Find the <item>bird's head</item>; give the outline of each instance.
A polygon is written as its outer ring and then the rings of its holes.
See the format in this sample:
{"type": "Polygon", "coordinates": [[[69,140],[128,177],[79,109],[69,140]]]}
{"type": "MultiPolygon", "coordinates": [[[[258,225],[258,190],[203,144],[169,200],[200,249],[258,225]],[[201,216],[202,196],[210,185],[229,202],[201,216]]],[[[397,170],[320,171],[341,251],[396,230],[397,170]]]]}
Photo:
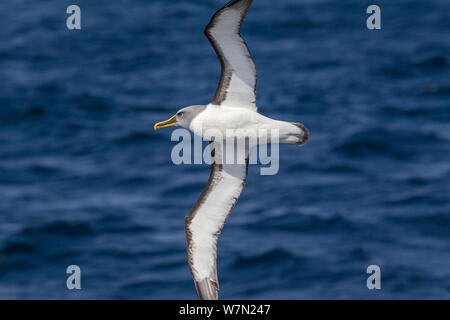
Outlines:
{"type": "Polygon", "coordinates": [[[154,131],[162,128],[176,125],[188,129],[192,120],[201,112],[207,107],[204,105],[194,105],[180,109],[177,113],[167,120],[159,122],[154,125],[154,131]]]}

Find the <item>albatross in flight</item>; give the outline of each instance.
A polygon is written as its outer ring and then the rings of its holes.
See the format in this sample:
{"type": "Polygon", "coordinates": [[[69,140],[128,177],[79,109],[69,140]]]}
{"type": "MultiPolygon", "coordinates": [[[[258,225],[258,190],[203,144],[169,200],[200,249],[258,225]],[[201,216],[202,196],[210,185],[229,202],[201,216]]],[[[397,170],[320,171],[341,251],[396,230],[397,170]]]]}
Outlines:
{"type": "Polygon", "coordinates": [[[197,201],[185,218],[185,226],[187,242],[187,258],[199,299],[214,300],[218,299],[218,280],[216,264],[217,252],[217,240],[228,216],[234,207],[244,187],[248,171],[249,155],[253,147],[245,143],[245,160],[240,163],[224,160],[226,151],[225,144],[230,138],[247,139],[251,132],[266,132],[276,130],[278,142],[301,146],[308,140],[309,134],[305,126],[298,122],[293,122],[274,120],[258,113],[256,103],[256,91],[257,77],[255,65],[245,40],[240,35],[241,24],[253,0],[232,0],[214,14],[204,32],[218,56],[221,66],[221,75],[219,84],[212,101],[207,105],[196,105],[183,108],[168,120],[156,123],[154,130],[175,125],[185,128],[211,142],[211,173],[206,186],[197,201]],[[218,139],[212,132],[220,133],[222,138],[218,139]]]}

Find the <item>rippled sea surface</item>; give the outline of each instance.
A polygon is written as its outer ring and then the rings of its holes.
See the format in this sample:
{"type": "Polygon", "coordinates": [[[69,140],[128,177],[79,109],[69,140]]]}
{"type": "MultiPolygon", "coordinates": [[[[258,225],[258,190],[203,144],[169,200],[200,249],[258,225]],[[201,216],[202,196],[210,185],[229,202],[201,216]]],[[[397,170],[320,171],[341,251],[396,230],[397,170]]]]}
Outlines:
{"type": "MultiPolygon", "coordinates": [[[[280,171],[274,176],[259,176],[259,166],[251,166],[247,185],[220,238],[218,260],[221,299],[350,299],[450,298],[450,29],[448,0],[421,1],[415,0],[380,1],[382,30],[366,30],[366,7],[373,2],[344,0],[255,0],[242,29],[259,72],[258,101],[260,113],[275,118],[302,122],[310,129],[311,139],[303,148],[280,145],[280,171]],[[381,266],[381,290],[366,289],[366,267],[373,264],[381,266]]],[[[213,0],[154,0],[76,1],[82,12],[82,31],[69,31],[66,27],[66,9],[73,1],[15,1],[0,1],[0,298],[125,299],[186,299],[197,298],[185,256],[184,217],[198,197],[209,176],[208,165],[174,165],[171,161],[171,129],[153,132],[153,123],[166,119],[182,106],[209,103],[218,82],[220,65],[202,31],[211,16],[225,1],[213,0]],[[66,290],[67,265],[78,264],[82,271],[82,290],[66,290]]]]}

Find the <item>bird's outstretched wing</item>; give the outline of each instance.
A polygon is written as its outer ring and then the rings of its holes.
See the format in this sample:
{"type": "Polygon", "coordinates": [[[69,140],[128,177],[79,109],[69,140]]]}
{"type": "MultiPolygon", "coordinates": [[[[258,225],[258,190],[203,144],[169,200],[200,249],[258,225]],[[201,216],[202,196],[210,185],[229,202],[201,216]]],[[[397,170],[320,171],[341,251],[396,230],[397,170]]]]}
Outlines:
{"type": "Polygon", "coordinates": [[[219,84],[214,97],[211,103],[217,105],[249,108],[250,109],[256,111],[256,92],[257,76],[256,69],[251,54],[245,41],[240,34],[241,25],[248,10],[253,0],[232,0],[215,13],[204,32],[214,48],[221,64],[221,76],[219,84]]]}
{"type": "Polygon", "coordinates": [[[223,150],[226,150],[221,142],[211,142],[211,154],[212,164],[210,176],[208,182],[201,195],[185,219],[185,226],[187,242],[187,252],[189,265],[192,273],[198,297],[203,300],[214,300],[218,299],[218,282],[216,265],[217,247],[217,241],[221,231],[228,216],[234,207],[244,187],[246,181],[248,170],[248,155],[246,155],[244,164],[224,164],[223,157],[223,150]]]}

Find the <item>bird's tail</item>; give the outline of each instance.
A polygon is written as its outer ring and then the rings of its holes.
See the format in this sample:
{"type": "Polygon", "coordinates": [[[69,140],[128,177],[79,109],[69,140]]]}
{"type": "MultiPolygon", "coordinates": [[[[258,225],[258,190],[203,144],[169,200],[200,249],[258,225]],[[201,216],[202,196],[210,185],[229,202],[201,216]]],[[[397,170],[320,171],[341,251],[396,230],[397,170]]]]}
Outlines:
{"type": "Polygon", "coordinates": [[[279,138],[281,143],[283,143],[300,146],[306,143],[309,138],[309,132],[307,128],[303,124],[299,122],[291,122],[279,121],[282,123],[280,127],[280,134],[279,138]]]}

